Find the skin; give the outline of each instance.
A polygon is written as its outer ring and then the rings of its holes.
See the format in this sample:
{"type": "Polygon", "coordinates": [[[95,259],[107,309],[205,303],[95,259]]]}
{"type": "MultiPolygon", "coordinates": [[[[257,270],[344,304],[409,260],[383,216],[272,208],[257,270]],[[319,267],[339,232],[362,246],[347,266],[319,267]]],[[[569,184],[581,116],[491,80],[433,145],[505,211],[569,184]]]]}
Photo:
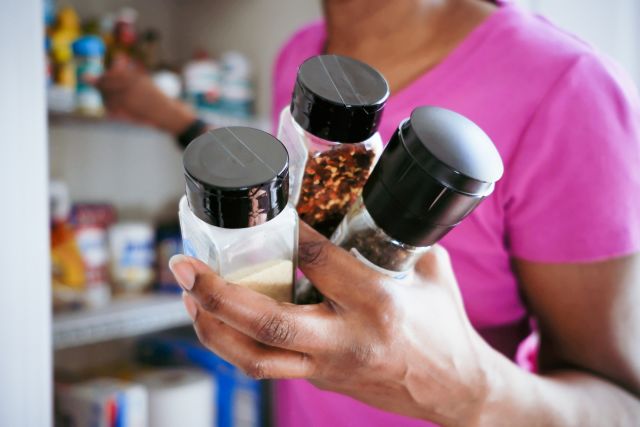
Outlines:
{"type": "MultiPolygon", "coordinates": [[[[634,306],[640,299],[640,253],[600,262],[577,264],[545,264],[513,259],[513,266],[524,299],[540,326],[539,376],[523,371],[493,349],[469,325],[446,251],[436,247],[419,261],[414,285],[401,287],[361,265],[358,261],[304,226],[301,230],[300,263],[304,272],[329,300],[313,307],[283,304],[224,281],[199,261],[181,256],[172,260],[171,267],[185,291],[185,303],[201,341],[212,350],[257,378],[307,378],[320,388],[340,392],[376,407],[449,426],[500,425],[568,426],[636,425],[640,415],[640,311],[634,306]]],[[[325,0],[324,7],[328,32],[326,52],[351,56],[373,65],[388,78],[392,91],[400,91],[420,75],[437,65],[466,35],[496,9],[491,3],[475,0],[325,0]]],[[[157,93],[139,72],[126,67],[107,74],[99,83],[110,109],[129,119],[146,122],[177,135],[195,118],[193,112],[157,93]]]]}
{"type": "Polygon", "coordinates": [[[105,106],[111,117],[122,120],[152,126],[176,136],[185,131],[197,117],[194,111],[186,104],[180,101],[169,98],[157,88],[147,73],[139,69],[124,58],[120,57],[116,59],[111,67],[96,83],[102,94],[105,106]]]}
{"type": "Polygon", "coordinates": [[[305,274],[328,299],[321,304],[306,306],[281,303],[220,278],[199,260],[179,255],[171,259],[170,267],[184,290],[184,302],[201,343],[254,378],[306,378],[321,389],[339,392],[381,409],[450,426],[568,426],[635,425],[640,416],[640,365],[635,356],[640,350],[640,316],[633,303],[640,297],[640,255],[583,265],[544,265],[517,261],[526,294],[541,325],[542,343],[541,351],[542,373],[538,375],[523,371],[491,347],[473,329],[466,314],[447,252],[437,245],[417,263],[415,280],[407,287],[368,268],[344,250],[337,247],[304,224],[300,230],[299,264],[305,274]]]}

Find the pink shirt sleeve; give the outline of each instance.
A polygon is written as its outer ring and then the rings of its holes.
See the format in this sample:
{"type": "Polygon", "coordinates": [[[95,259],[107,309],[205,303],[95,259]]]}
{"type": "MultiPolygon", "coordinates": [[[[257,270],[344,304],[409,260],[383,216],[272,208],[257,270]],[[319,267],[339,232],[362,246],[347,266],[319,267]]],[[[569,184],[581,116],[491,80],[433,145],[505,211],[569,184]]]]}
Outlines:
{"type": "Polygon", "coordinates": [[[526,260],[544,262],[585,262],[625,255],[640,250],[640,118],[637,94],[632,84],[601,60],[590,55],[583,55],[567,70],[546,95],[527,128],[513,157],[507,160],[508,178],[505,183],[507,242],[513,255],[526,260]]]}

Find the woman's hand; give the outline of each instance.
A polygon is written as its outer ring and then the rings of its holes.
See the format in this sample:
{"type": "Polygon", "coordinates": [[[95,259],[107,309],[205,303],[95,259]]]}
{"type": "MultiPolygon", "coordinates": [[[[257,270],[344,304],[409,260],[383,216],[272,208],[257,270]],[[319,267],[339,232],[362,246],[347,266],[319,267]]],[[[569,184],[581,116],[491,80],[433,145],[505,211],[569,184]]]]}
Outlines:
{"type": "Polygon", "coordinates": [[[364,266],[346,251],[334,245],[305,225],[301,225],[299,251],[300,267],[305,274],[327,298],[323,304],[303,306],[281,303],[242,287],[227,282],[198,260],[181,256],[172,258],[171,267],[178,281],[185,290],[184,301],[199,338],[204,345],[255,378],[307,378],[320,388],[345,394],[381,409],[430,420],[445,425],[474,425],[487,398],[487,377],[483,363],[489,348],[472,328],[466,316],[446,250],[436,246],[417,263],[415,279],[410,285],[401,284],[364,266]]]}
{"type": "Polygon", "coordinates": [[[114,61],[112,66],[96,83],[102,94],[106,108],[112,117],[155,127],[170,133],[175,136],[186,130],[191,123],[196,119],[195,113],[185,104],[180,101],[167,97],[154,83],[147,73],[141,70],[128,60],[121,58],[114,61]]]}

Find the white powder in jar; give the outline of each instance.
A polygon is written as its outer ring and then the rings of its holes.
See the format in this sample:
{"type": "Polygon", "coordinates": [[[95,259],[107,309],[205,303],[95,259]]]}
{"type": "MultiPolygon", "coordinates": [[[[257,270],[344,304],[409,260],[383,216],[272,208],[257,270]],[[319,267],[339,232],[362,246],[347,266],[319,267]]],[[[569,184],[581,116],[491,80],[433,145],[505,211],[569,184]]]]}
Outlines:
{"type": "Polygon", "coordinates": [[[292,260],[280,259],[265,262],[238,270],[225,276],[225,280],[248,288],[282,302],[291,302],[292,298],[293,274],[293,264],[292,260]]]}

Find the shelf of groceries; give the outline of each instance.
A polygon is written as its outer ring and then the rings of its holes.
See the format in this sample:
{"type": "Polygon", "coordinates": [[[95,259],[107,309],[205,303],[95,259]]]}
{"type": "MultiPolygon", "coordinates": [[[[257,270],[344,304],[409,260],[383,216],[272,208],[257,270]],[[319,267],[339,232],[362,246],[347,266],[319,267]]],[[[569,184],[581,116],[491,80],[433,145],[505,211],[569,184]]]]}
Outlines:
{"type": "Polygon", "coordinates": [[[102,97],[94,83],[108,70],[113,68],[146,74],[154,85],[169,98],[181,99],[192,106],[207,121],[215,126],[243,125],[264,128],[265,120],[256,118],[252,63],[243,53],[236,51],[225,51],[214,57],[203,49],[194,49],[190,59],[185,62],[176,62],[164,56],[164,35],[160,29],[152,27],[141,27],[138,18],[138,12],[130,7],[105,11],[101,16],[80,17],[70,5],[58,8],[52,7],[48,12],[46,18],[47,29],[45,37],[46,59],[47,104],[51,123],[66,122],[116,122],[106,117],[102,97]]]}
{"type": "Polygon", "coordinates": [[[52,181],[50,187],[51,225],[52,295],[54,312],[53,343],[55,350],[149,333],[190,324],[179,295],[181,290],[168,268],[168,258],[182,251],[182,243],[177,219],[159,223],[148,221],[131,221],[119,219],[115,207],[107,203],[72,203],[67,185],[60,181],[52,181]]]}
{"type": "Polygon", "coordinates": [[[103,307],[66,312],[54,315],[53,330],[53,345],[56,350],[117,339],[131,337],[156,332],[177,327],[189,325],[191,322],[183,306],[179,295],[163,294],[144,294],[139,296],[117,298],[103,307]]]}
{"type": "MultiPolygon", "coordinates": [[[[143,130],[148,128],[131,122],[105,116],[93,116],[80,113],[73,111],[62,111],[50,110],[48,113],[49,124],[53,126],[62,125],[111,125],[121,127],[129,127],[143,130]]],[[[267,131],[270,126],[269,118],[261,116],[241,117],[236,117],[204,110],[196,110],[200,119],[215,127],[238,126],[246,126],[267,131]]]]}

